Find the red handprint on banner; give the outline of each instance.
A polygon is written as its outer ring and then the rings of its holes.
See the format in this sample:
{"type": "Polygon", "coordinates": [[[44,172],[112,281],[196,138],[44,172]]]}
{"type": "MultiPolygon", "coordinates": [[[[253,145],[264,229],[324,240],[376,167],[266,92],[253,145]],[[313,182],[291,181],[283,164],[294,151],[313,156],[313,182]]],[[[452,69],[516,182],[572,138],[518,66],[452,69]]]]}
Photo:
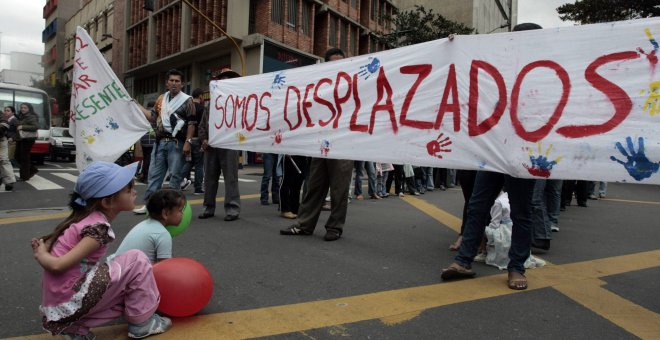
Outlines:
{"type": "Polygon", "coordinates": [[[452,144],[452,143],[448,136],[443,139],[444,134],[440,133],[438,137],[430,142],[426,144],[428,154],[437,158],[442,159],[443,157],[441,153],[446,152],[451,152],[451,149],[446,149],[446,147],[452,144]]]}

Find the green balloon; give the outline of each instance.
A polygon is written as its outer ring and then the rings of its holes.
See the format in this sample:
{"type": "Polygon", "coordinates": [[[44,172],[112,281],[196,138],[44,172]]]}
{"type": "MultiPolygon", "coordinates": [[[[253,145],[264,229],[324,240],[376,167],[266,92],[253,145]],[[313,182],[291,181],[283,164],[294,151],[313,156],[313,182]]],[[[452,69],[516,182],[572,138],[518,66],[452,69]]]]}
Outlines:
{"type": "Polygon", "coordinates": [[[173,237],[174,237],[184,232],[188,227],[191,221],[192,215],[192,209],[189,202],[186,202],[183,212],[183,216],[181,221],[179,225],[175,226],[165,226],[165,227],[171,235],[173,237]]]}

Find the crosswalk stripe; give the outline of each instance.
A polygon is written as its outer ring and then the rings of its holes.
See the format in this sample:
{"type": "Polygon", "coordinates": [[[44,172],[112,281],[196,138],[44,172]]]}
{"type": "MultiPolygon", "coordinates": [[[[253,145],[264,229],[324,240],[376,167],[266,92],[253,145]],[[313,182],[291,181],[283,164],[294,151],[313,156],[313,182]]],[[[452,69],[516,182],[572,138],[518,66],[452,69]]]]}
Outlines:
{"type": "Polygon", "coordinates": [[[34,175],[29,181],[25,182],[38,190],[44,190],[63,189],[63,187],[38,175],[34,175]]]}
{"type": "Polygon", "coordinates": [[[73,175],[69,173],[67,173],[53,172],[52,174],[56,176],[72,182],[74,183],[78,182],[77,181],[78,176],[73,175]]]}

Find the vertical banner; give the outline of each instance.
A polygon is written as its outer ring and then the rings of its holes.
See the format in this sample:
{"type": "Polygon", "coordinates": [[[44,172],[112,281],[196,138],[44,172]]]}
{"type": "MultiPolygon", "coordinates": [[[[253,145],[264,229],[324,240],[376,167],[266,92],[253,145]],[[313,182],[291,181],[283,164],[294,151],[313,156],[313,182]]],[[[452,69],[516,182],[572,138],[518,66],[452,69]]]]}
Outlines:
{"type": "Polygon", "coordinates": [[[77,168],[80,172],[92,161],[99,160],[114,162],[150,129],[150,125],[138,105],[134,103],[129,95],[97,48],[94,42],[83,28],[77,27],[72,85],[70,133],[74,138],[77,152],[76,159],[77,168]]]}
{"type": "Polygon", "coordinates": [[[525,178],[577,179],[660,184],[660,73],[658,65],[660,18],[602,24],[483,35],[458,36],[451,41],[444,39],[342,60],[260,75],[211,82],[210,144],[215,147],[253,151],[462,169],[488,170],[525,178]]]}

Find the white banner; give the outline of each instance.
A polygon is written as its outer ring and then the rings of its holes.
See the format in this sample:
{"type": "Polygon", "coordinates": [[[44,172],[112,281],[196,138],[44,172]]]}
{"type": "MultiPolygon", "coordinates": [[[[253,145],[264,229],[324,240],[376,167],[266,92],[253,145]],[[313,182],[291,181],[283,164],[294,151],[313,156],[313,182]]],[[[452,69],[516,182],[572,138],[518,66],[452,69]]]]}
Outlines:
{"type": "Polygon", "coordinates": [[[91,161],[100,160],[114,162],[150,129],[149,123],[136,103],[132,102],[129,95],[97,48],[94,42],[83,28],[77,27],[72,86],[70,131],[74,138],[77,152],[76,159],[77,168],[81,172],[91,161]]]}
{"type": "Polygon", "coordinates": [[[211,82],[210,145],[217,147],[254,151],[463,169],[480,169],[510,174],[517,177],[596,180],[660,184],[660,74],[658,70],[658,44],[653,36],[660,36],[660,19],[654,19],[497,34],[458,36],[452,41],[445,39],[337,61],[261,75],[211,82]]]}

